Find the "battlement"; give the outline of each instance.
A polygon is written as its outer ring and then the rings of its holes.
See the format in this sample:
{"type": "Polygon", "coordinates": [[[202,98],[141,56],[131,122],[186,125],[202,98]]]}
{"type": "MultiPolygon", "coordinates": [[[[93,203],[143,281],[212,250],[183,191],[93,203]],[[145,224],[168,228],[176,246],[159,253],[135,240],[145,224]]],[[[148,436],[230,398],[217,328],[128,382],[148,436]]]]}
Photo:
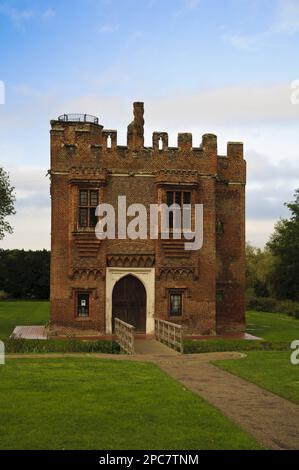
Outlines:
{"type": "Polygon", "coordinates": [[[227,142],[227,156],[218,156],[218,144],[216,135],[209,133],[204,134],[200,140],[188,132],[178,133],[176,147],[169,147],[169,134],[164,131],[154,131],[152,135],[152,146],[148,147],[144,145],[144,104],[136,101],[133,105],[133,120],[127,127],[127,146],[118,145],[118,135],[117,130],[105,129],[99,122],[99,117],[86,114],[63,114],[56,120],[51,121],[51,142],[52,166],[60,170],[67,169],[72,165],[80,165],[84,162],[96,165],[104,165],[108,168],[130,168],[130,170],[142,169],[153,170],[164,167],[193,168],[204,174],[218,175],[223,179],[242,179],[245,172],[243,142],[227,142]]]}
{"type": "MultiPolygon", "coordinates": [[[[90,146],[100,146],[105,150],[110,149],[114,150],[127,148],[132,151],[152,150],[153,153],[160,152],[177,151],[187,153],[194,151],[210,152],[217,153],[217,136],[213,134],[204,134],[197,147],[193,145],[193,134],[187,132],[178,134],[177,143],[177,147],[169,147],[169,137],[168,132],[154,131],[152,135],[152,147],[144,147],[144,104],[136,101],[133,105],[134,120],[129,124],[127,132],[127,146],[119,146],[117,140],[117,130],[104,129],[99,123],[99,117],[86,114],[63,114],[56,120],[51,120],[52,131],[64,133],[64,143],[71,146],[76,144],[76,137],[82,133],[92,133],[98,137],[98,142],[90,142],[90,146]],[[93,125],[97,126],[98,132],[91,132],[95,129],[93,125]],[[68,127],[73,127],[73,131],[67,132],[68,127]],[[73,141],[66,141],[67,137],[73,141]]],[[[243,143],[239,142],[228,142],[227,151],[227,157],[238,158],[243,157],[243,143]]]]}

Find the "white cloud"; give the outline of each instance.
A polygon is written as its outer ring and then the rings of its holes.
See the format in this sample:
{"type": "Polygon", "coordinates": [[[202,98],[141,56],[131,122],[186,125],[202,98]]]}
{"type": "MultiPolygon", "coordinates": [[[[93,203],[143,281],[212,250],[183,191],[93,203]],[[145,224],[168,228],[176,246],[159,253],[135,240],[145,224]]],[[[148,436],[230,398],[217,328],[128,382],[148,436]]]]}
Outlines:
{"type": "Polygon", "coordinates": [[[50,221],[51,219],[50,208],[36,208],[28,207],[18,212],[16,216],[9,218],[10,222],[14,229],[14,233],[11,235],[7,235],[1,242],[1,248],[6,249],[24,249],[29,250],[50,249],[50,221]]]}
{"type": "Polygon", "coordinates": [[[38,167],[23,166],[13,167],[6,167],[9,172],[12,185],[16,187],[16,195],[17,199],[16,204],[16,215],[9,217],[10,222],[14,229],[14,233],[5,237],[1,242],[1,248],[6,249],[20,248],[29,249],[37,249],[50,248],[50,209],[49,178],[45,177],[47,169],[38,167]]]}
{"type": "Polygon", "coordinates": [[[8,18],[14,25],[16,27],[24,31],[24,26],[26,22],[35,18],[40,18],[44,19],[51,18],[55,15],[55,11],[53,9],[49,8],[43,11],[39,11],[31,9],[18,9],[13,7],[5,3],[0,5],[0,13],[8,18]]]}
{"type": "Polygon", "coordinates": [[[228,42],[235,48],[241,50],[250,51],[254,51],[258,47],[270,45],[269,41],[269,37],[272,35],[267,32],[262,32],[262,33],[251,35],[231,34],[233,35],[224,35],[224,39],[228,42]]]}
{"type": "Polygon", "coordinates": [[[272,28],[273,32],[282,33],[289,33],[293,34],[299,31],[299,0],[279,0],[278,3],[277,19],[272,28]]]}
{"type": "Polygon", "coordinates": [[[193,9],[197,8],[201,1],[202,0],[184,0],[185,5],[189,8],[192,9],[193,9]]]}
{"type": "Polygon", "coordinates": [[[291,94],[290,83],[265,86],[252,86],[230,87],[206,90],[200,90],[187,94],[178,91],[175,95],[171,95],[152,101],[152,109],[153,115],[158,121],[162,120],[167,123],[170,117],[172,124],[190,126],[194,126],[194,123],[203,123],[207,124],[224,123],[252,124],[256,125],[263,122],[271,123],[287,121],[298,122],[299,114],[299,106],[292,105],[290,99],[291,94]]]}
{"type": "Polygon", "coordinates": [[[287,84],[275,85],[264,87],[250,87],[222,88],[211,90],[200,90],[188,93],[179,92],[160,98],[138,96],[122,98],[99,95],[80,96],[67,100],[51,94],[47,97],[23,85],[15,89],[23,96],[27,106],[18,107],[18,113],[13,112],[1,115],[0,136],[0,151],[2,164],[10,171],[12,182],[16,187],[18,199],[17,205],[18,213],[12,222],[15,227],[15,234],[6,238],[3,246],[36,248],[49,247],[50,215],[49,181],[45,176],[49,163],[49,120],[65,112],[79,112],[93,114],[100,117],[100,122],[107,128],[117,128],[119,144],[126,144],[126,126],[132,119],[132,100],[145,101],[145,129],[146,145],[151,145],[151,137],[153,130],[164,130],[170,133],[170,145],[176,145],[178,131],[188,131],[193,132],[194,147],[200,145],[202,133],[211,132],[218,134],[219,153],[224,154],[227,140],[244,140],[248,171],[247,204],[248,227],[247,238],[255,244],[261,246],[266,242],[276,220],[287,213],[282,203],[291,200],[295,188],[299,186],[299,172],[297,163],[299,158],[299,135],[297,127],[299,112],[299,106],[291,106],[289,99],[290,88],[287,84]],[[24,131],[24,123],[26,123],[26,140],[14,130],[24,131]],[[28,113],[28,107],[35,112],[28,113]]]}
{"type": "Polygon", "coordinates": [[[28,20],[35,16],[35,11],[30,9],[16,9],[11,7],[7,4],[1,4],[0,7],[0,14],[2,14],[8,17],[14,23],[18,25],[23,22],[28,20]]]}
{"type": "Polygon", "coordinates": [[[50,18],[54,17],[56,13],[53,9],[49,8],[48,9],[44,11],[41,15],[43,18],[50,18]]]}
{"type": "Polygon", "coordinates": [[[99,28],[99,32],[102,34],[107,33],[113,33],[118,31],[119,29],[118,25],[106,24],[107,25],[103,25],[99,28]]]}
{"type": "Polygon", "coordinates": [[[274,220],[265,220],[247,219],[246,226],[246,240],[255,246],[262,248],[265,246],[266,241],[268,241],[270,236],[273,232],[276,221],[274,220]]]}
{"type": "Polygon", "coordinates": [[[299,0],[277,0],[276,5],[276,11],[272,23],[263,30],[253,34],[240,34],[236,33],[224,35],[224,39],[230,43],[234,47],[241,50],[254,50],[261,47],[272,47],[273,39],[284,34],[296,34],[299,30],[299,0]]]}

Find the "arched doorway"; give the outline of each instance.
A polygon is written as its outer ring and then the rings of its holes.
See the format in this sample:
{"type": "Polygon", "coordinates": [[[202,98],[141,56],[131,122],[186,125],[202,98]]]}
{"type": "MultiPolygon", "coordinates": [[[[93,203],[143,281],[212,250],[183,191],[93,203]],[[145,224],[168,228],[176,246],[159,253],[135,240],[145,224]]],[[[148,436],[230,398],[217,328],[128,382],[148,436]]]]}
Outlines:
{"type": "Polygon", "coordinates": [[[127,275],[119,280],[114,287],[112,297],[112,308],[113,332],[114,330],[114,323],[115,318],[119,318],[121,320],[134,326],[137,332],[146,332],[146,291],[144,285],[139,279],[132,275],[127,275]]]}

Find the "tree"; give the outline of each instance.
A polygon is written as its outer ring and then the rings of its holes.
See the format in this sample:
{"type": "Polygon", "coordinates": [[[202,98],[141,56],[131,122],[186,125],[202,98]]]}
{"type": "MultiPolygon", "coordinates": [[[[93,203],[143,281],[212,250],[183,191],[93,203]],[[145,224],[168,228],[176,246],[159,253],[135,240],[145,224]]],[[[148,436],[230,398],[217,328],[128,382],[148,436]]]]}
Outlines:
{"type": "Polygon", "coordinates": [[[252,291],[256,297],[266,297],[274,295],[272,283],[273,270],[275,269],[276,263],[275,258],[267,247],[265,250],[254,247],[248,243],[246,245],[246,287],[252,291]]]}
{"type": "Polygon", "coordinates": [[[28,299],[48,299],[50,286],[50,252],[45,250],[39,251],[11,250],[0,250],[0,291],[3,291],[13,298],[28,299]]]}
{"type": "Polygon", "coordinates": [[[299,300],[299,189],[297,189],[294,196],[295,200],[293,202],[285,204],[291,212],[291,219],[282,219],[276,224],[274,232],[267,245],[268,248],[276,259],[276,265],[272,276],[272,280],[277,297],[283,299],[299,300]]]}
{"type": "Polygon", "coordinates": [[[5,233],[12,233],[13,231],[12,227],[6,219],[6,217],[15,214],[14,204],[15,202],[15,195],[14,190],[15,188],[11,186],[8,173],[4,171],[4,169],[0,167],[0,240],[4,238],[5,233]]]}

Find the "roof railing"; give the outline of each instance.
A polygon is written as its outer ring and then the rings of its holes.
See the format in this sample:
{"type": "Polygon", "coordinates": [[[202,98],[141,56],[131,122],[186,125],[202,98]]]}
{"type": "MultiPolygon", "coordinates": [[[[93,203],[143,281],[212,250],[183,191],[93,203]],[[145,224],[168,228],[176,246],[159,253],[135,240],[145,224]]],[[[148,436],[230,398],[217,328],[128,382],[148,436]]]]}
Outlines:
{"type": "Polygon", "coordinates": [[[99,118],[91,115],[85,114],[64,114],[58,117],[58,121],[65,122],[69,122],[88,123],[99,124],[99,118]]]}

